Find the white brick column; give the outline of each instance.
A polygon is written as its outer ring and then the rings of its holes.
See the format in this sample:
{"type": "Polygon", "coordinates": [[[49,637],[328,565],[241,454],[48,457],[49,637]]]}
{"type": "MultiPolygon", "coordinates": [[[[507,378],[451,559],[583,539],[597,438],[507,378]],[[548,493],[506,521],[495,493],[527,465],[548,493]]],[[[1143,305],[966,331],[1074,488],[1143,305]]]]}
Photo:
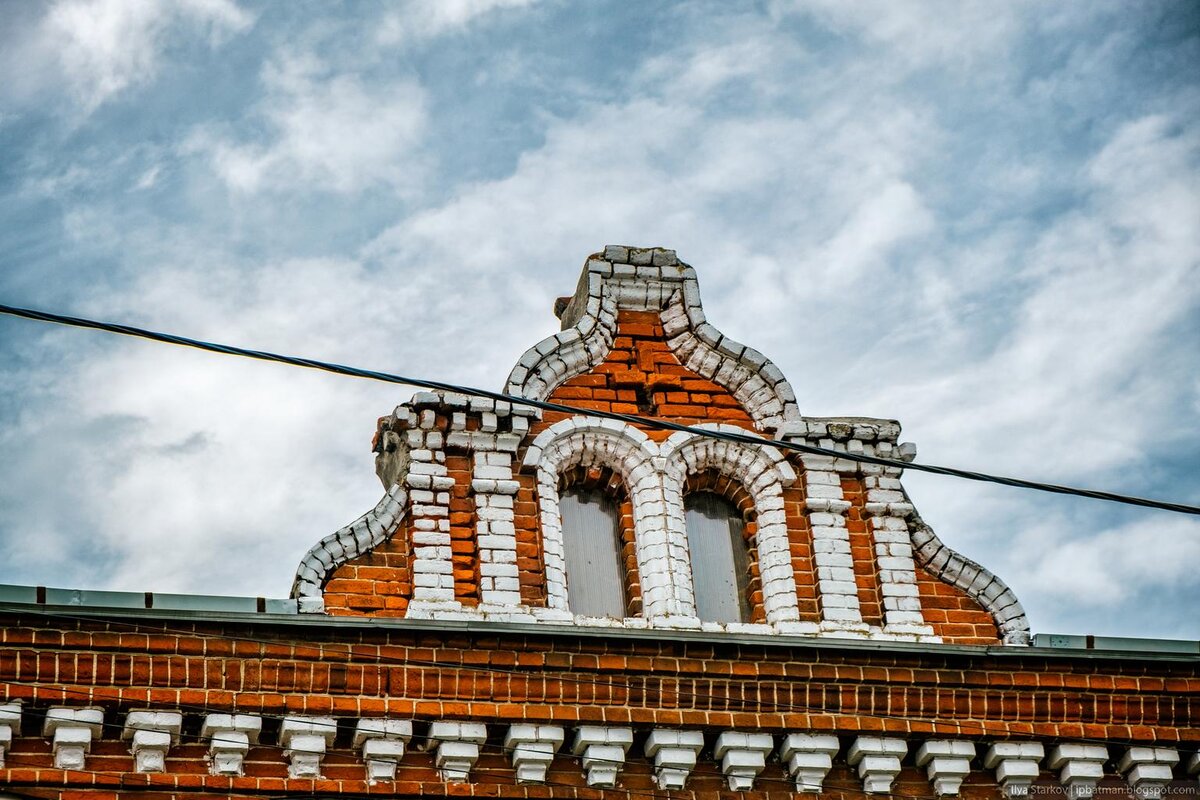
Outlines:
{"type": "Polygon", "coordinates": [[[0,769],[4,768],[6,751],[11,747],[12,740],[20,731],[22,708],[21,704],[17,702],[11,702],[0,705],[0,769]]]}
{"type": "Polygon", "coordinates": [[[955,740],[929,740],[922,743],[917,752],[915,760],[918,767],[925,767],[936,794],[943,796],[953,796],[958,794],[963,780],[970,772],[970,763],[976,754],[974,745],[971,741],[955,740]]]}
{"type": "Polygon", "coordinates": [[[258,744],[262,722],[261,716],[238,714],[208,714],[202,724],[201,738],[209,740],[210,744],[207,756],[211,775],[239,776],[243,774],[243,760],[250,747],[258,744]]]}
{"type": "Polygon", "coordinates": [[[407,720],[364,718],[357,721],[352,742],[353,748],[361,750],[366,769],[368,784],[373,786],[380,781],[394,780],[398,764],[404,756],[406,746],[412,735],[412,722],[407,720]]]}
{"type": "Polygon", "coordinates": [[[178,744],[182,725],[182,713],[173,711],[147,711],[129,711],[122,733],[122,740],[129,741],[134,759],[135,773],[158,773],[166,771],[165,761],[167,753],[172,745],[178,744]]]}
{"type": "Polygon", "coordinates": [[[703,746],[703,734],[699,731],[686,731],[655,729],[648,737],[644,748],[646,756],[654,758],[656,782],[659,789],[682,789],[696,763],[699,752],[703,746]]]}
{"type": "Polygon", "coordinates": [[[455,600],[449,516],[449,493],[455,483],[445,465],[444,436],[437,428],[435,406],[442,404],[442,397],[432,391],[415,394],[409,405],[406,435],[409,461],[406,467],[404,481],[409,493],[413,560],[412,564],[413,592],[407,616],[414,617],[427,616],[438,610],[456,610],[462,606],[455,600]]]}
{"type": "Polygon", "coordinates": [[[867,516],[876,558],[885,632],[908,635],[933,636],[935,631],[924,620],[916,579],[916,567],[907,519],[914,513],[914,508],[906,499],[899,479],[901,472],[900,468],[863,464],[859,467],[864,474],[865,500],[864,510],[867,516]]]}
{"type": "Polygon", "coordinates": [[[786,736],[779,749],[779,758],[794,781],[798,792],[813,793],[820,792],[825,778],[832,766],[832,759],[840,749],[839,741],[836,736],[828,734],[793,733],[786,736]]]}
{"type": "Polygon", "coordinates": [[[1164,787],[1172,780],[1174,766],[1180,759],[1178,752],[1173,748],[1155,747],[1131,746],[1123,754],[1117,766],[1139,798],[1150,800],[1158,800],[1162,795],[1164,787]]]}
{"type": "Polygon", "coordinates": [[[713,752],[714,758],[718,759],[731,791],[748,791],[752,789],[755,779],[765,767],[766,757],[774,748],[772,737],[768,734],[755,734],[727,731],[718,735],[713,752]]]}
{"type": "Polygon", "coordinates": [[[805,500],[813,537],[813,558],[818,580],[818,597],[822,615],[821,630],[867,633],[868,627],[862,620],[848,530],[846,526],[846,514],[852,504],[844,498],[839,474],[834,468],[834,458],[826,456],[803,455],[801,459],[804,466],[805,500]]]}
{"type": "Polygon", "coordinates": [[[55,768],[63,770],[82,770],[93,739],[101,737],[103,721],[103,710],[95,707],[82,708],[62,707],[53,707],[48,710],[43,727],[43,736],[53,737],[52,744],[55,768]]]}
{"type": "Polygon", "coordinates": [[[337,726],[336,720],[331,717],[290,715],[283,718],[279,736],[280,744],[285,748],[283,756],[289,760],[288,774],[290,778],[321,778],[320,767],[328,746],[332,744],[336,736],[337,726]]]}
{"type": "Polygon", "coordinates": [[[901,767],[900,761],[907,751],[907,744],[903,739],[869,736],[859,736],[852,744],[847,755],[848,764],[857,768],[857,774],[862,779],[864,791],[868,793],[886,793],[890,791],[893,782],[901,767]]]}
{"type": "Polygon", "coordinates": [[[545,725],[527,724],[514,724],[509,727],[505,735],[504,744],[505,749],[510,751],[512,763],[516,774],[517,782],[523,784],[540,784],[545,782],[547,773],[555,754],[564,741],[565,733],[561,727],[545,725]]]}
{"type": "Polygon", "coordinates": [[[1069,797],[1074,800],[1090,798],[1103,775],[1103,766],[1108,757],[1106,746],[1075,743],[1064,743],[1053,748],[1048,757],[1047,764],[1050,769],[1059,771],[1060,782],[1066,787],[1069,797]]]}
{"type": "Polygon", "coordinates": [[[435,752],[435,762],[442,780],[451,783],[463,783],[467,781],[470,771],[478,759],[480,747],[487,739],[486,726],[482,723],[455,722],[441,721],[430,724],[429,745],[435,752]]]}
{"type": "Polygon", "coordinates": [[[514,479],[511,453],[478,451],[474,453],[472,485],[476,507],[476,526],[480,579],[480,598],[481,608],[488,606],[507,608],[520,606],[521,602],[514,516],[514,498],[519,489],[519,483],[514,479]]]}
{"type": "Polygon", "coordinates": [[[1040,773],[1040,763],[1044,756],[1044,748],[1040,742],[996,742],[990,746],[985,755],[983,763],[985,768],[994,770],[996,778],[1006,796],[1011,797],[1022,797],[1028,795],[1032,784],[1040,773]]]}
{"type": "Polygon", "coordinates": [[[633,741],[633,734],[631,728],[602,727],[598,726],[582,726],[577,728],[571,750],[573,755],[580,758],[588,786],[598,788],[610,788],[616,785],[618,774],[625,760],[627,752],[633,741]]]}

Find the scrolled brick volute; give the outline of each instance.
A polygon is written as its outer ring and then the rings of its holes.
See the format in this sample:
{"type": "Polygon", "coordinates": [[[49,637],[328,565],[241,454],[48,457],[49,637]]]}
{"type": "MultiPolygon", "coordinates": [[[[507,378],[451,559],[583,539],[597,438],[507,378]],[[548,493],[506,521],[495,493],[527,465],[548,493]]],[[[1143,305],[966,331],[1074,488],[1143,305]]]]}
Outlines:
{"type": "Polygon", "coordinates": [[[660,313],[668,344],[680,362],[701,376],[728,389],[747,411],[760,431],[773,434],[789,422],[800,418],[795,396],[783,373],[760,352],[731,340],[707,322],[701,304],[695,271],[678,259],[671,249],[611,246],[587,260],[575,294],[561,314],[563,330],[529,349],[510,373],[505,389],[506,393],[544,401],[557,386],[599,364],[613,347],[618,311],[651,311],[660,313]]]}

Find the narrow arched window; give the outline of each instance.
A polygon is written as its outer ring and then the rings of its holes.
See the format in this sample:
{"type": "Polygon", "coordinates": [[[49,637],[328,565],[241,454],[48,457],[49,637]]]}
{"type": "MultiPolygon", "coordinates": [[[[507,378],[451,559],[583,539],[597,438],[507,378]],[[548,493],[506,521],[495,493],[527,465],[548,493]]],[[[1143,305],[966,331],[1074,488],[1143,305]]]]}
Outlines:
{"type": "Polygon", "coordinates": [[[563,492],[560,501],[569,608],[573,614],[598,617],[624,618],[626,614],[625,577],[622,566],[618,508],[615,502],[601,490],[572,486],[563,492]]]}
{"type": "Polygon", "coordinates": [[[694,492],[685,497],[686,525],[697,613],[701,620],[725,623],[749,621],[751,612],[748,595],[750,572],[749,552],[745,541],[742,515],[734,505],[721,496],[707,492],[694,492]]]}

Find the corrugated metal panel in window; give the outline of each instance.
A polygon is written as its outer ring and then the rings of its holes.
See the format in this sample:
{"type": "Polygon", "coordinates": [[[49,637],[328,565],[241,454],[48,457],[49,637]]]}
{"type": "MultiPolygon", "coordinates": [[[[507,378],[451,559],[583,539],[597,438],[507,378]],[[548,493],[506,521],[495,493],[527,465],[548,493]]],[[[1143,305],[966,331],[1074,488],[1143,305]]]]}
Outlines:
{"type": "Polygon", "coordinates": [[[722,497],[711,493],[701,492],[688,495],[685,499],[687,533],[698,616],[704,621],[727,622],[748,621],[750,614],[748,595],[749,569],[749,554],[743,534],[743,521],[740,513],[734,505],[722,497]]]}
{"type": "Polygon", "coordinates": [[[599,490],[572,488],[565,491],[560,501],[567,577],[568,604],[573,613],[587,616],[624,618],[626,613],[625,576],[620,554],[619,512],[613,500],[599,490]]]}

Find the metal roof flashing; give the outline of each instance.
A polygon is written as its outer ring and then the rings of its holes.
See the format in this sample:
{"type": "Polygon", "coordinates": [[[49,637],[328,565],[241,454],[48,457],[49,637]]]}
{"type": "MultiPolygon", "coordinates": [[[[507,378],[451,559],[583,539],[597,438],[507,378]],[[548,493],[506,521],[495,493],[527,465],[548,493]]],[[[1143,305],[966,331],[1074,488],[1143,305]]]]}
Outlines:
{"type": "MultiPolygon", "coordinates": [[[[295,599],[80,590],[0,584],[0,613],[30,613],[62,618],[180,621],[312,628],[324,631],[372,629],[390,631],[478,633],[661,641],[665,631],[657,629],[630,629],[522,622],[355,617],[337,617],[300,613],[295,599]]],[[[847,639],[793,635],[772,635],[671,630],[668,636],[679,642],[859,651],[1059,658],[1171,660],[1200,660],[1200,641],[1151,639],[1063,634],[1035,634],[1032,645],[969,645],[847,639]]]]}

